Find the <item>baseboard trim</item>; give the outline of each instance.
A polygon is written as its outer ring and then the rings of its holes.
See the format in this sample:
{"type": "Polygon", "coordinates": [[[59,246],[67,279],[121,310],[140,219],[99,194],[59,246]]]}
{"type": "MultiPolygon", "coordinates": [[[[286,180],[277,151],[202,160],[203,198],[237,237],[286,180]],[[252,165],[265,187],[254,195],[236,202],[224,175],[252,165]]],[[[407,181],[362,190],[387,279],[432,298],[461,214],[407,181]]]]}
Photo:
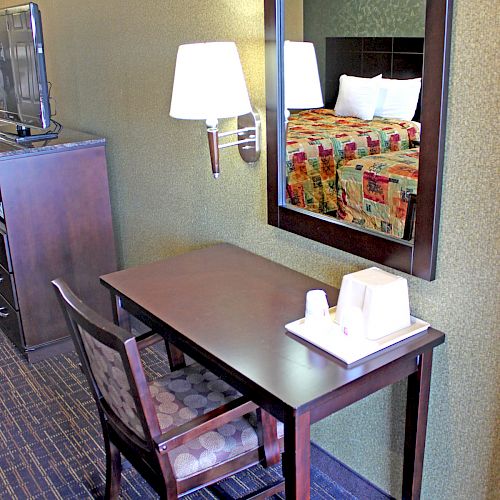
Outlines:
{"type": "Polygon", "coordinates": [[[37,345],[29,349],[24,350],[23,354],[29,363],[35,363],[46,359],[57,354],[67,353],[74,350],[74,345],[71,337],[68,336],[49,343],[37,345]]]}
{"type": "Polygon", "coordinates": [[[357,498],[375,500],[396,500],[391,496],[348,466],[317,444],[311,441],[311,462],[314,467],[330,478],[357,498]]]}

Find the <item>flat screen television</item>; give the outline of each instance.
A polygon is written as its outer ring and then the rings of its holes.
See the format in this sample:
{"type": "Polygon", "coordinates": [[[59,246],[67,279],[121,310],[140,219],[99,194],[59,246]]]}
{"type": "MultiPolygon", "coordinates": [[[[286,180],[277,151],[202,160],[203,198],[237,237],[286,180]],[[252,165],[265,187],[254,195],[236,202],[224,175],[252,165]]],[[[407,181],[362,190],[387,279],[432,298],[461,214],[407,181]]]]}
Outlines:
{"type": "Polygon", "coordinates": [[[7,134],[9,138],[21,142],[44,140],[58,135],[54,131],[33,135],[30,128],[45,129],[51,125],[51,113],[49,95],[49,88],[46,72],[41,16],[37,4],[31,2],[26,4],[0,10],[0,120],[12,123],[17,126],[17,134],[7,134]]]}

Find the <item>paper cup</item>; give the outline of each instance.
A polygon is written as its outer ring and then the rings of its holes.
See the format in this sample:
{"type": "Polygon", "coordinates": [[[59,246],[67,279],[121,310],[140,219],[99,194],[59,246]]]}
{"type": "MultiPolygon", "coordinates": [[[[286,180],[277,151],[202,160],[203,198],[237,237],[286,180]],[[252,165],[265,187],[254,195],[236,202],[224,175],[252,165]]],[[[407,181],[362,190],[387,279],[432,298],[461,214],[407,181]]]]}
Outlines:
{"type": "Polygon", "coordinates": [[[331,320],[329,312],[329,308],[325,290],[309,290],[306,295],[305,320],[305,324],[307,327],[320,328],[331,326],[331,320]]]}

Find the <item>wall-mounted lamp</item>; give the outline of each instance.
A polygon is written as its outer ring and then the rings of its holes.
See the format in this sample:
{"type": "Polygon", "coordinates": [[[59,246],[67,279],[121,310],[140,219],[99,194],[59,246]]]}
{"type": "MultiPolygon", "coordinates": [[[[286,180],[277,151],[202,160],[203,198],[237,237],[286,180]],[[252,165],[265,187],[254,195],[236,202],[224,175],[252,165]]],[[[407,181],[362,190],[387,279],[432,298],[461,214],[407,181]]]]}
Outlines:
{"type": "Polygon", "coordinates": [[[212,168],[214,179],[220,176],[219,162],[219,150],[225,148],[237,145],[243,159],[250,164],[257,161],[260,155],[260,117],[252,109],[236,45],[232,42],[211,42],[181,45],[178,49],[170,111],[172,117],[181,119],[206,120],[212,168]],[[238,130],[222,133],[218,132],[218,119],[234,117],[238,115],[238,130]],[[237,140],[219,144],[219,138],[236,135],[237,140]]]}
{"type": "Polygon", "coordinates": [[[323,99],[315,49],[313,43],[307,42],[284,41],[284,75],[285,97],[285,109],[286,119],[288,119],[290,109],[307,109],[323,107],[323,99]]]}

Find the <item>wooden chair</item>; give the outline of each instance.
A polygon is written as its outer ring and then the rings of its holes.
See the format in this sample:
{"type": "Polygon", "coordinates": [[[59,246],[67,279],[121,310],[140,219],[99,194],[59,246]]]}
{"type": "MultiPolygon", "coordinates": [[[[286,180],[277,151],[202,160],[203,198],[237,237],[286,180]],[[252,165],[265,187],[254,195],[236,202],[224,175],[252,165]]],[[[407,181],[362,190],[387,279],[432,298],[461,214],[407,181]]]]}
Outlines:
{"type": "MultiPolygon", "coordinates": [[[[106,453],[106,498],[117,498],[120,489],[121,452],[159,494],[161,498],[173,499],[213,483],[260,462],[269,465],[279,462],[283,441],[283,429],[281,424],[204,367],[194,363],[151,382],[146,379],[139,352],[142,347],[152,344],[153,335],[142,336],[139,340],[124,329],[104,319],[78,299],[62,279],[52,281],[62,308],[85,374],[92,390],[101,421],[106,453]]],[[[281,480],[245,498],[264,498],[282,490],[285,483],[281,480]]]]}

